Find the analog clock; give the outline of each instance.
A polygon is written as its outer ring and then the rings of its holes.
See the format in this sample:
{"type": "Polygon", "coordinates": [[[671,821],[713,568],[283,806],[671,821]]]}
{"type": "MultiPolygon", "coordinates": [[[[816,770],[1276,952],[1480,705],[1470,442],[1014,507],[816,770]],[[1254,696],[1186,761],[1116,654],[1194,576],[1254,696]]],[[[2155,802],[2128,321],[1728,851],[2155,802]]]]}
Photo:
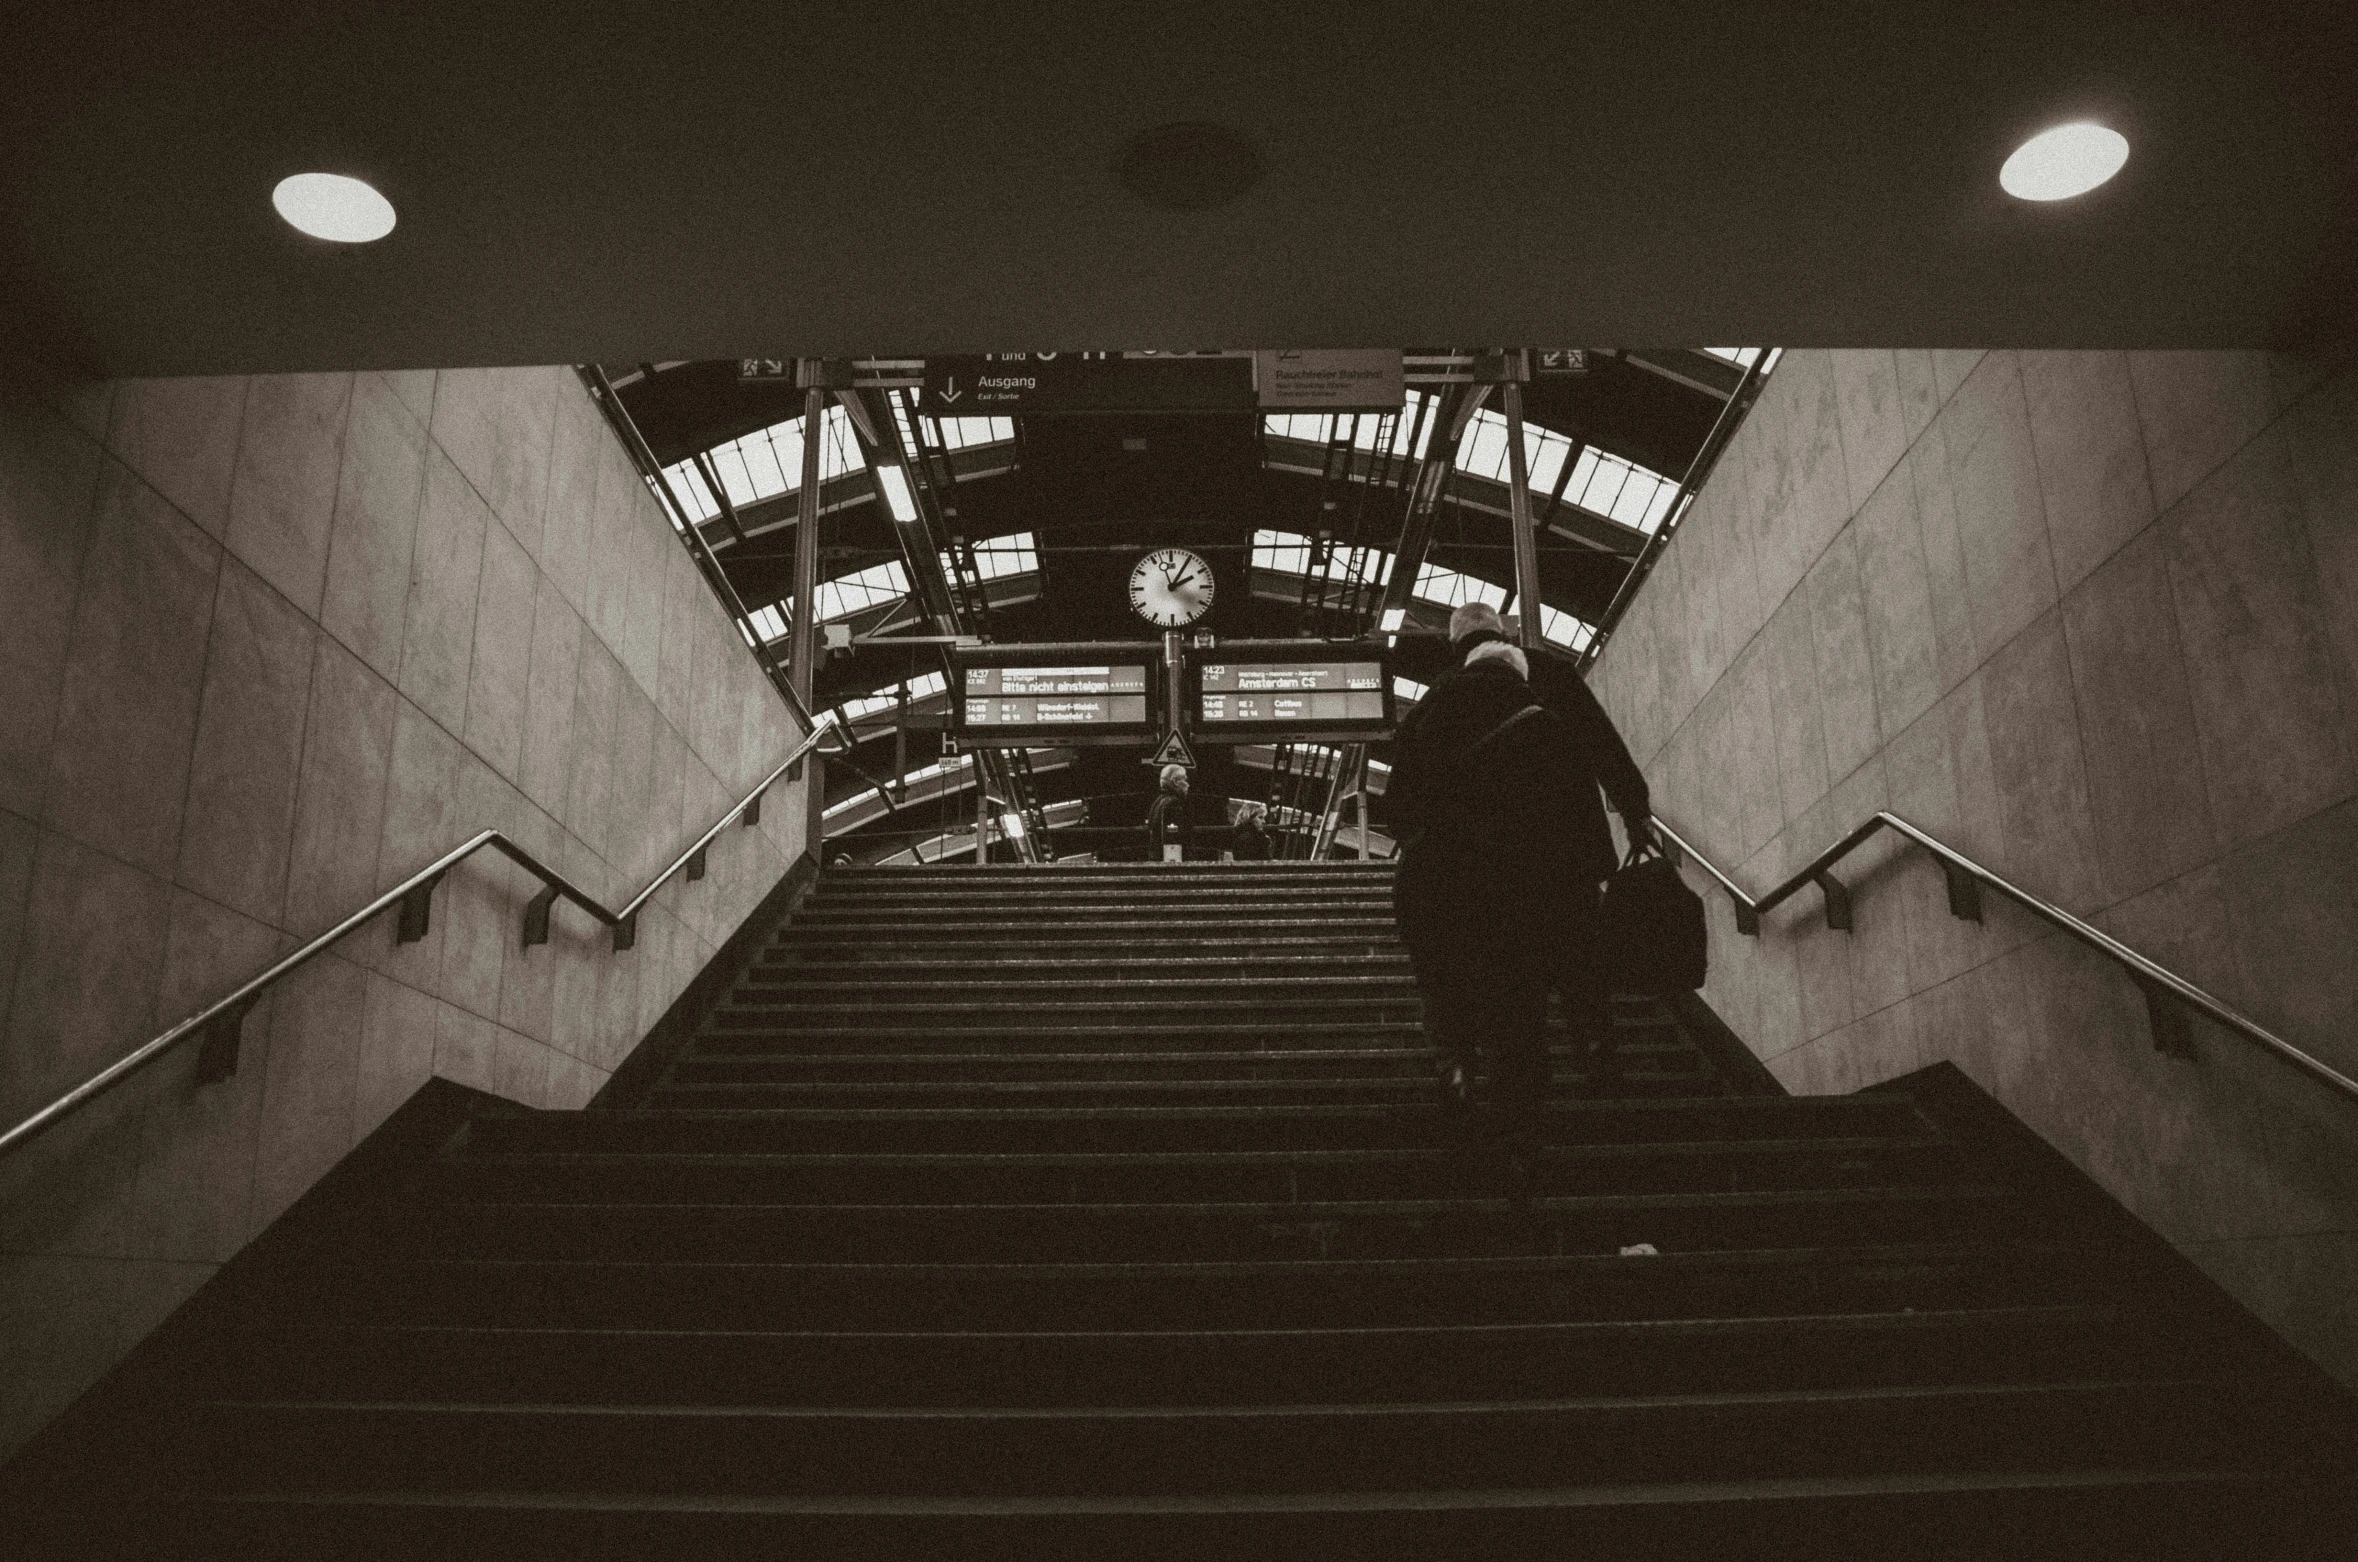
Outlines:
{"type": "Polygon", "coordinates": [[[1152,551],[1137,562],[1129,577],[1129,599],[1135,611],[1149,623],[1165,629],[1185,627],[1204,617],[1214,603],[1214,582],[1210,566],[1198,555],[1185,549],[1167,548],[1152,551]]]}

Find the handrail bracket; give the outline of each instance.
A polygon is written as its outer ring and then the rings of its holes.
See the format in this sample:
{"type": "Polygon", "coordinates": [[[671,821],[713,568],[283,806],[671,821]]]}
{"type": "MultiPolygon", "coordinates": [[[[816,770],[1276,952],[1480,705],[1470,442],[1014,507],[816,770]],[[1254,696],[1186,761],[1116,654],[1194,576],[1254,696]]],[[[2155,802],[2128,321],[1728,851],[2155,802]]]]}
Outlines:
{"type": "Polygon", "coordinates": [[[396,937],[398,943],[407,944],[422,941],[430,931],[432,894],[444,875],[437,873],[420,881],[404,893],[401,899],[396,937]]]}
{"type": "Polygon", "coordinates": [[[2190,1015],[2186,1007],[2160,984],[2136,979],[2145,1000],[2154,1049],[2166,1056],[2187,1061],[2199,1061],[2201,1055],[2194,1039],[2190,1015]]]}
{"type": "Polygon", "coordinates": [[[551,884],[546,886],[528,902],[524,913],[522,939],[522,947],[529,948],[544,945],[549,941],[551,911],[559,893],[556,885],[551,884]]]}
{"type": "Polygon", "coordinates": [[[1847,886],[1830,872],[1822,870],[1813,875],[1813,880],[1821,892],[1824,904],[1824,917],[1828,929],[1849,933],[1854,930],[1853,905],[1851,892],[1847,886]]]}
{"type": "Polygon", "coordinates": [[[223,1010],[202,1027],[200,1046],[193,1079],[199,1085],[215,1083],[233,1076],[239,1066],[243,1021],[259,999],[257,993],[223,1010]]]}
{"type": "Polygon", "coordinates": [[[1983,907],[1979,884],[1971,876],[1942,858],[1940,865],[1945,881],[1949,911],[1953,918],[1979,923],[1983,922],[1983,907]]]}

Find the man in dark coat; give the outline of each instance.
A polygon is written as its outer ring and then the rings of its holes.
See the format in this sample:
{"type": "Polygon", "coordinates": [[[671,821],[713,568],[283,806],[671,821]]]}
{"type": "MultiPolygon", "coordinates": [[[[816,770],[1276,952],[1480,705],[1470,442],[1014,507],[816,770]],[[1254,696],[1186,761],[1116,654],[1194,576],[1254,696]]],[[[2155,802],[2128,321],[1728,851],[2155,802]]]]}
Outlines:
{"type": "Polygon", "coordinates": [[[1158,791],[1150,806],[1147,823],[1149,861],[1165,861],[1171,849],[1182,859],[1193,843],[1192,821],[1188,805],[1189,781],[1186,768],[1176,764],[1164,765],[1159,774],[1158,791]]]}
{"type": "Polygon", "coordinates": [[[1406,848],[1394,890],[1400,925],[1422,990],[1445,1101],[1466,1101],[1473,1055],[1489,1053],[1492,1097],[1518,1107],[1537,1106],[1549,1084],[1545,1003],[1551,983],[1562,990],[1577,1044],[1594,1056],[1609,1035],[1609,992],[1592,956],[1600,885],[1618,860],[1599,796],[1600,782],[1638,830],[1649,817],[1645,781],[1609,720],[1577,676],[1565,679],[1552,702],[1534,693],[1524,652],[1505,643],[1496,612],[1476,605],[1453,616],[1453,637],[1468,655],[1464,669],[1443,677],[1402,723],[1386,797],[1393,829],[1406,848]]]}

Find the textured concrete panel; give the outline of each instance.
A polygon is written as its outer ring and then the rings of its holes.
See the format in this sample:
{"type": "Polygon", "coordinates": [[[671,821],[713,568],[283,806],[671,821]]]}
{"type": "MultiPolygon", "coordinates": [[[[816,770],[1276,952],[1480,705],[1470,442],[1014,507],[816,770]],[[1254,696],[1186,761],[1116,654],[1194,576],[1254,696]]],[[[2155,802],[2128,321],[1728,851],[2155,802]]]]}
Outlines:
{"type": "Polygon", "coordinates": [[[463,729],[486,528],[491,523],[489,513],[457,468],[437,452],[429,455],[411,574],[398,688],[454,733],[463,729]]]}
{"type": "Polygon", "coordinates": [[[1942,415],[1968,604],[1978,641],[1987,648],[2009,641],[2055,604],[2058,594],[2047,541],[2037,466],[2019,375],[2012,354],[1998,353],[1987,356],[1942,415]]]}
{"type": "Polygon", "coordinates": [[[619,707],[626,676],[605,646],[594,637],[583,638],[578,663],[568,795],[561,816],[571,830],[591,848],[612,861],[613,777],[620,758],[615,747],[619,734],[619,707]]]}
{"type": "Polygon", "coordinates": [[[1868,648],[1873,663],[1875,712],[1882,738],[1887,741],[1915,722],[1941,693],[1929,579],[1924,562],[1921,527],[1910,473],[1903,470],[1881,485],[1861,510],[1852,527],[1868,648]]]}
{"type": "Polygon", "coordinates": [[[2222,881],[2252,1015],[2346,1073],[2358,1075],[2358,945],[2358,802],[2347,802],[2291,828],[2247,844],[2221,861],[2222,881]]]}
{"type": "Polygon", "coordinates": [[[1887,349],[1835,350],[1829,354],[1836,391],[1843,451],[1852,511],[1867,501],[1904,453],[1909,436],[1901,404],[1897,361],[1887,349]]]}
{"type": "Polygon", "coordinates": [[[2068,591],[2153,519],[2155,511],[2127,354],[2116,352],[2037,352],[2020,354],[2022,378],[2033,432],[2050,547],[2060,590],[2068,591]]]}
{"type": "Polygon", "coordinates": [[[43,833],[37,846],[0,1065],[0,1114],[13,1123],[149,1038],[166,948],[171,893],[163,880],[54,833],[43,833]]]}
{"type": "Polygon", "coordinates": [[[320,616],[321,624],[388,681],[398,678],[419,510],[423,493],[427,442],[423,425],[380,376],[362,375],[357,378],[341,466],[320,616]]]}
{"type": "Polygon", "coordinates": [[[288,861],[316,640],[314,623],[233,558],[222,563],[190,772],[175,882],[258,920],[274,919],[284,906],[288,861]]]}
{"type": "Polygon", "coordinates": [[[1931,355],[1937,398],[1944,404],[1953,398],[1986,356],[1986,350],[1948,349],[1934,349],[1931,355]]]}
{"type": "MultiPolygon", "coordinates": [[[[156,1067],[157,1087],[145,1113],[131,1220],[129,1250],[161,1259],[218,1264],[234,1255],[245,1239],[251,1200],[255,1134],[267,1066],[274,995],[267,994],[242,1025],[238,1070],[225,1080],[199,1085],[194,1076],[200,1047],[193,1042],[156,1067]]],[[[286,942],[273,928],[182,890],[172,895],[167,953],[153,1024],[158,1031],[193,1014],[268,967],[286,942]]]]}
{"type": "Polygon", "coordinates": [[[366,972],[332,952],[318,957],[281,982],[275,998],[256,1141],[253,1191],[248,1220],[249,1238],[275,1219],[355,1143],[354,1104],[365,1007],[366,972]]]}
{"type": "Polygon", "coordinates": [[[1829,783],[1827,752],[1817,684],[1815,635],[1806,594],[1796,593],[1771,617],[1758,642],[1769,691],[1778,757],[1778,792],[1786,819],[1796,818],[1823,795],[1829,783]]]}
{"type": "Polygon", "coordinates": [[[538,548],[549,491],[549,465],[559,378],[572,379],[567,370],[544,368],[446,370],[439,378],[431,427],[435,440],[492,510],[527,547],[538,548]]]}
{"type": "Polygon", "coordinates": [[[627,639],[632,586],[629,574],[633,562],[638,503],[645,493],[644,484],[626,459],[609,443],[599,447],[590,535],[592,560],[616,562],[623,567],[595,569],[589,577],[582,615],[596,633],[618,656],[627,639]]]}
{"type": "MultiPolygon", "coordinates": [[[[462,744],[416,707],[403,703],[396,706],[392,750],[386,775],[383,823],[377,855],[377,891],[388,890],[452,849],[481,826],[466,814],[463,786],[469,755],[462,744]]],[[[389,914],[356,943],[355,955],[387,974],[427,990],[437,990],[443,944],[450,925],[449,908],[454,879],[446,878],[435,894],[431,923],[425,938],[405,946],[394,939],[394,918],[389,914]]]]}
{"type": "Polygon", "coordinates": [[[410,370],[406,371],[383,371],[372,376],[392,391],[422,427],[430,425],[438,380],[437,372],[433,370],[410,370]]]}
{"type": "Polygon", "coordinates": [[[2199,738],[2178,641],[2177,622],[2162,539],[2150,531],[2113,557],[2065,600],[2063,614],[2106,901],[2120,901],[2210,860],[2216,853],[2199,738]]]}
{"type": "Polygon", "coordinates": [[[1931,350],[1902,348],[1893,350],[1896,400],[1901,411],[1905,440],[1912,445],[1931,423],[1944,398],[1940,395],[1931,350]]]}
{"type": "Polygon", "coordinates": [[[2302,528],[2316,572],[2317,587],[2339,660],[2345,708],[2358,711],[2358,373],[2344,373],[2338,380],[2304,399],[2286,419],[2289,458],[2299,487],[2302,528]]]}
{"type": "Polygon", "coordinates": [[[107,434],[108,448],[176,508],[217,540],[226,530],[233,471],[249,382],[240,376],[125,381],[117,387],[107,434]]]}
{"type": "Polygon", "coordinates": [[[537,581],[527,687],[525,729],[517,780],[525,793],[545,809],[561,809],[566,805],[571,763],[573,723],[582,626],[552,577],[544,575],[537,581]]]}
{"type": "Polygon", "coordinates": [[[0,613],[0,806],[32,818],[40,813],[76,599],[103,459],[95,444],[34,399],[13,389],[0,399],[0,582],[6,582],[7,610],[0,613]]]}
{"type": "Polygon", "coordinates": [[[486,527],[464,735],[469,745],[505,778],[519,779],[527,725],[528,689],[536,596],[540,578],[529,556],[501,524],[486,527]]]}
{"type": "Polygon", "coordinates": [[[102,483],[61,689],[43,817],[46,824],[158,875],[169,874],[176,856],[221,548],[119,466],[102,483]]]}
{"type": "Polygon", "coordinates": [[[1881,744],[1880,725],[1875,706],[1875,676],[1851,530],[1846,528],[1821,556],[1806,579],[1822,723],[1830,780],[1846,776],[1867,760],[1881,744]]]}
{"type": "Polygon", "coordinates": [[[1914,491],[1931,609],[1930,627],[1941,693],[1945,694],[1978,669],[1985,649],[1970,603],[1955,491],[1949,480],[1945,426],[1937,421],[1911,450],[1907,463],[1914,491]]]}
{"type": "Polygon", "coordinates": [[[2162,523],[2213,816],[2223,849],[2264,835],[2350,796],[2358,784],[2351,729],[2313,564],[2297,514],[2298,496],[2279,431],[2256,440],[2210,478],[2162,523]]]}
{"type": "Polygon", "coordinates": [[[2257,352],[2159,351],[2130,354],[2130,370],[2141,421],[2156,508],[2167,511],[2266,426],[2276,407],[2265,354],[2257,352]]]}
{"type": "Polygon", "coordinates": [[[555,400],[548,497],[545,504],[543,529],[536,553],[542,568],[577,612],[586,614],[593,571],[593,544],[598,476],[604,451],[613,439],[593,401],[586,394],[558,396],[555,400]]]}
{"type": "Polygon", "coordinates": [[[366,978],[361,1051],[356,1075],[353,1115],[355,1136],[365,1137],[433,1075],[438,1005],[432,997],[373,971],[366,978]]]}
{"type": "Polygon", "coordinates": [[[353,378],[350,374],[258,376],[249,381],[224,536],[229,549],[310,617],[319,614],[353,378]]]}
{"type": "Polygon", "coordinates": [[[285,912],[280,925],[299,937],[311,937],[365,904],[377,891],[377,855],[399,698],[393,689],[332,640],[322,637],[317,643],[298,792],[285,912]]]}
{"type": "Polygon", "coordinates": [[[2097,865],[2094,828],[2067,651],[2060,616],[2050,613],[1992,657],[1981,679],[1983,712],[2005,831],[2004,869],[2027,887],[2082,916],[2105,902],[2097,865]]]}

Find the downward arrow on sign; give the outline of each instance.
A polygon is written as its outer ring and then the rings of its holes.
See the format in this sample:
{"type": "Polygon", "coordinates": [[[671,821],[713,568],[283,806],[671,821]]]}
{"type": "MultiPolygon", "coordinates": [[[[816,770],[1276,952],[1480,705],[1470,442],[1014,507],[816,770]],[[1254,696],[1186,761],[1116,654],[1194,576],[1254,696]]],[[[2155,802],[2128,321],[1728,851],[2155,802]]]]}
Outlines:
{"type": "Polygon", "coordinates": [[[955,402],[963,394],[956,389],[954,376],[945,381],[945,385],[939,399],[945,404],[955,402]]]}

